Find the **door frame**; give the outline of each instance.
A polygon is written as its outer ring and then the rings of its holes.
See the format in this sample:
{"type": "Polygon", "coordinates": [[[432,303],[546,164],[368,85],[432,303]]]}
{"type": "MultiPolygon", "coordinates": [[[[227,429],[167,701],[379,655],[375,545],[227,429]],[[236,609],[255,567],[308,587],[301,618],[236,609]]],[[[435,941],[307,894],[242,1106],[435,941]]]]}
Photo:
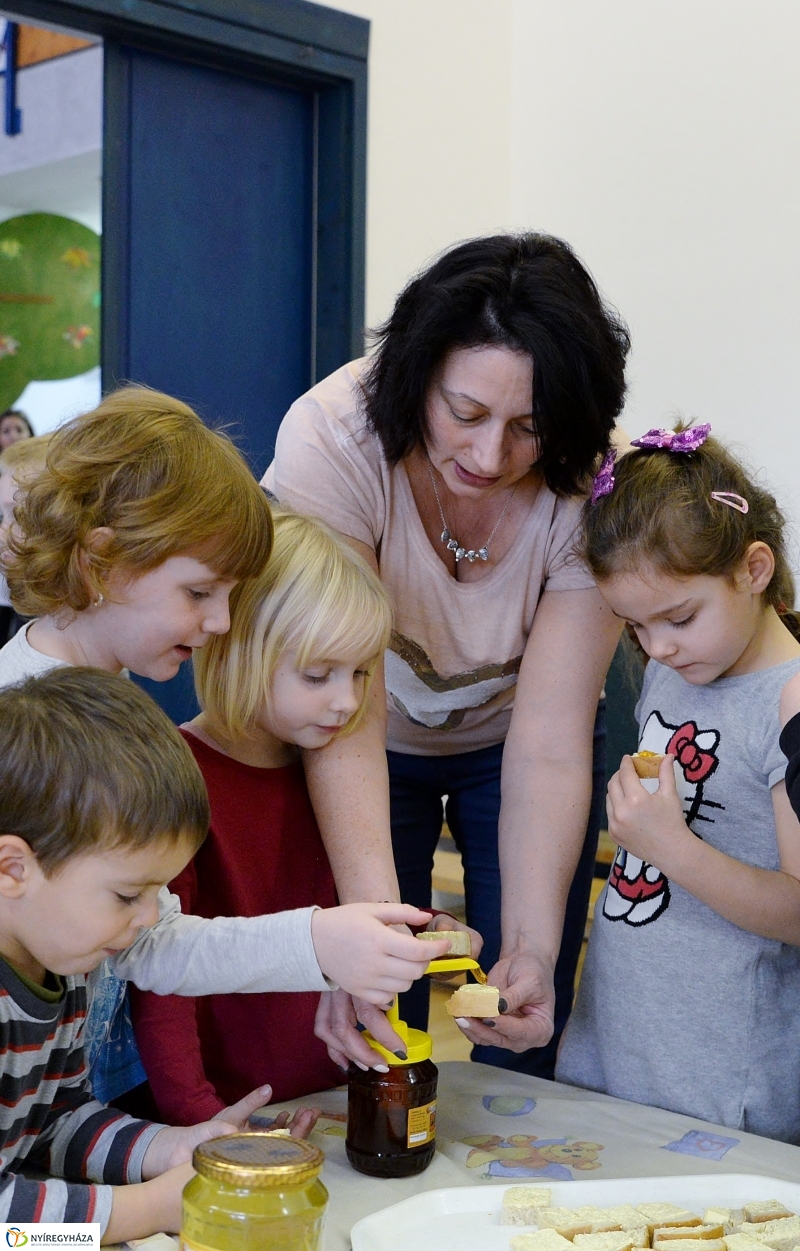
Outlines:
{"type": "Polygon", "coordinates": [[[103,172],[103,222],[114,222],[113,229],[104,228],[103,246],[101,358],[104,390],[129,377],[127,355],[128,321],[129,194],[127,156],[130,83],[120,44],[314,92],[315,112],[315,248],[311,378],[314,382],[363,352],[364,340],[368,20],[302,0],[12,0],[15,15],[94,34],[106,41],[103,172]]]}

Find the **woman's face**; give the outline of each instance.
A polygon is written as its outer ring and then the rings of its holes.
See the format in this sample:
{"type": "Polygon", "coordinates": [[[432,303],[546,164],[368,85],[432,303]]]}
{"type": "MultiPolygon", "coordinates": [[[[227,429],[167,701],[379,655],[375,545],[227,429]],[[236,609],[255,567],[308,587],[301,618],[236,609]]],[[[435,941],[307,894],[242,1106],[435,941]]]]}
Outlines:
{"type": "Polygon", "coordinates": [[[427,404],[429,431],[428,452],[431,462],[454,494],[468,497],[509,487],[521,479],[538,459],[539,449],[532,414],[533,366],[530,355],[497,346],[456,349],[450,352],[429,390],[427,404]]]}
{"type": "Polygon", "coordinates": [[[15,415],[9,415],[0,420],[0,451],[4,450],[17,441],[30,437],[30,432],[25,422],[15,415]]]}

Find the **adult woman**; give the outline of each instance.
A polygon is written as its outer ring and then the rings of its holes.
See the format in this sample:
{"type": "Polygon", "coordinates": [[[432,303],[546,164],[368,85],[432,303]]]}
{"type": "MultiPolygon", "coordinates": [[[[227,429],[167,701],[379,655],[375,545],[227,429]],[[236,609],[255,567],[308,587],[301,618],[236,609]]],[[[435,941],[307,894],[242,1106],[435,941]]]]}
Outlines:
{"type": "Polygon", "coordinates": [[[14,443],[34,436],[33,428],[29,419],[21,410],[9,409],[0,414],[0,452],[4,451],[14,443]]]}
{"type": "MultiPolygon", "coordinates": [[[[395,631],[386,664],[393,845],[403,896],[421,901],[441,820],[441,796],[448,795],[448,819],[464,856],[468,921],[484,934],[486,966],[509,1006],[492,1026],[473,1021],[463,1030],[478,1047],[473,1058],[510,1064],[510,1054],[545,1044],[553,1032],[553,979],[567,895],[584,839],[592,789],[592,732],[600,690],[618,631],[585,569],[570,555],[584,486],[609,437],[624,396],[625,328],[603,305],[594,283],[565,243],[534,234],[480,239],[454,247],[408,285],[383,329],[373,359],[345,366],[299,399],[283,422],[266,484],[283,502],[329,521],[377,568],[395,603],[395,631]],[[502,948],[500,942],[500,874],[502,878],[502,948]]],[[[308,762],[309,785],[340,891],[387,899],[396,888],[383,834],[390,819],[383,733],[387,707],[374,697],[372,715],[350,739],[333,744],[308,762]]],[[[584,880],[570,920],[571,955],[557,1013],[564,1026],[588,893],[584,880]]],[[[346,1005],[330,1001],[322,1010],[321,1031],[332,1043],[354,1033],[346,1005]]],[[[513,1065],[552,1074],[552,1055],[530,1054],[513,1065]]]]}

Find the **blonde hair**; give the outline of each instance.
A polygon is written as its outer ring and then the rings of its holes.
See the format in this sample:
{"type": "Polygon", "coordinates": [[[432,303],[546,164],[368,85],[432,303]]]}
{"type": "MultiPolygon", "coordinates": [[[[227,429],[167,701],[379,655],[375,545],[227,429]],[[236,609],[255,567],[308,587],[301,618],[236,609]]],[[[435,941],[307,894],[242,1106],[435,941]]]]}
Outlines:
{"type": "Polygon", "coordinates": [[[105,579],[111,569],[120,567],[134,576],[145,574],[176,554],[192,554],[209,565],[219,576],[240,579],[259,575],[270,555],[271,521],[268,503],[243,458],[228,437],[205,426],[192,409],[178,400],[148,388],[128,386],[109,394],[97,408],[66,423],[49,440],[45,467],[34,477],[16,510],[16,530],[9,542],[11,559],[6,572],[12,600],[17,610],[28,616],[84,611],[101,594],[107,594],[105,579]],[[112,532],[105,544],[93,543],[91,532],[104,526],[112,532]]]}
{"type": "MultiPolygon", "coordinates": [[[[251,736],[257,716],[269,696],[273,674],[287,648],[294,650],[297,669],[322,660],[334,660],[343,655],[354,655],[366,662],[378,659],[388,644],[392,623],[389,599],[379,579],[365,561],[322,523],[287,511],[273,510],[274,542],[272,557],[262,575],[235,588],[230,598],[231,628],[226,635],[213,637],[194,658],[195,684],[200,703],[211,723],[234,741],[251,736]]],[[[364,716],[372,672],[367,674],[361,706],[341,733],[350,733],[364,716]]]]}
{"type": "Polygon", "coordinates": [[[0,454],[0,472],[11,472],[16,481],[23,481],[30,474],[34,474],[44,467],[46,460],[46,451],[53,434],[46,434],[19,440],[12,444],[0,454]]]}

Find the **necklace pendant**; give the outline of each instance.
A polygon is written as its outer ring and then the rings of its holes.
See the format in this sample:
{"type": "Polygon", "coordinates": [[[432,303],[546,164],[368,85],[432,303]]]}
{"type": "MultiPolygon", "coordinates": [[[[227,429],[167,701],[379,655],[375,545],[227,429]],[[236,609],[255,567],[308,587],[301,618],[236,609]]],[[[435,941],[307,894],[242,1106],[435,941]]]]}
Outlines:
{"type": "Polygon", "coordinates": [[[475,554],[484,562],[488,561],[489,557],[488,547],[485,545],[475,554]]]}
{"type": "Polygon", "coordinates": [[[445,525],[440,537],[440,541],[447,546],[450,543],[451,537],[449,530],[445,525]]]}
{"type": "Polygon", "coordinates": [[[447,549],[452,551],[456,551],[459,545],[457,541],[453,539],[449,539],[447,543],[447,549]]]}
{"type": "Polygon", "coordinates": [[[467,559],[471,564],[474,563],[477,558],[478,554],[475,550],[471,549],[465,553],[467,559]]]}
{"type": "Polygon", "coordinates": [[[457,547],[455,553],[455,557],[456,563],[460,562],[466,554],[466,550],[462,547],[457,547]]]}

